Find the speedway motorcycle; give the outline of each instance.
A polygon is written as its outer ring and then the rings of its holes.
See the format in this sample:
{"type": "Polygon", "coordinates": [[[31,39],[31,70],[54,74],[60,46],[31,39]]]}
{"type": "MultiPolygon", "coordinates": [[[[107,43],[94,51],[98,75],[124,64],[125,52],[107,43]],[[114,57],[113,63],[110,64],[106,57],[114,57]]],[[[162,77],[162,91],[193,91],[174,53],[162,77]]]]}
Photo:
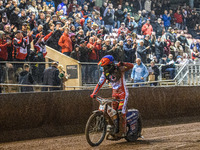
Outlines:
{"type": "MultiPolygon", "coordinates": [[[[94,111],[93,112],[93,113],[89,118],[86,125],[85,131],[86,139],[90,146],[96,146],[100,145],[103,141],[106,136],[107,141],[108,140],[109,140],[108,136],[111,135],[115,137],[116,133],[115,132],[116,127],[112,119],[111,120],[112,114],[116,113],[116,109],[115,111],[111,106],[111,103],[114,101],[119,103],[120,101],[121,100],[109,99],[105,99],[100,97],[96,97],[96,99],[99,103],[99,109],[94,111]]],[[[139,114],[139,111],[135,109],[129,109],[126,115],[126,133],[125,133],[119,137],[119,136],[114,140],[119,140],[123,138],[125,138],[128,142],[132,142],[136,141],[140,136],[141,138],[142,125],[141,118],[139,114]]]]}

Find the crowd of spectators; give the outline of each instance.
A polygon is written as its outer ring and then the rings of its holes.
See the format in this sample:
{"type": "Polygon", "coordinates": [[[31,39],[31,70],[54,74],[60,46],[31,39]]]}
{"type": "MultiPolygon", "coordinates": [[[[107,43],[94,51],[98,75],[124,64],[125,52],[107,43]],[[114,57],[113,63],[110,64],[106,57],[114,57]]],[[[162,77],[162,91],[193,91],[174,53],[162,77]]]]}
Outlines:
{"type": "MultiPolygon", "coordinates": [[[[135,63],[137,58],[141,59],[142,63],[149,63],[153,61],[156,63],[163,63],[163,58],[172,57],[174,63],[183,63],[185,59],[197,60],[200,56],[200,35],[199,14],[193,9],[185,3],[172,8],[170,0],[124,0],[122,4],[119,4],[120,1],[110,0],[59,0],[0,0],[0,61],[17,61],[44,62],[47,53],[46,46],[47,45],[62,53],[75,59],[81,62],[98,62],[104,55],[113,55],[116,61],[125,61],[135,63]],[[34,46],[34,49],[31,49],[31,42],[34,46]],[[190,45],[189,40],[193,39],[190,45]]],[[[169,64],[165,61],[164,63],[169,64]]]]}

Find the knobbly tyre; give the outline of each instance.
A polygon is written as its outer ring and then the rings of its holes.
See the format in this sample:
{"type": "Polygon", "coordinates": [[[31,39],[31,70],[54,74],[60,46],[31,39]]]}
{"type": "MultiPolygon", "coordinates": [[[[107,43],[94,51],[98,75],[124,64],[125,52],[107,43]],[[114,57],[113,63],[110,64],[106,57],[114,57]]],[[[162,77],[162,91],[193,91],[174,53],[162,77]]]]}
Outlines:
{"type": "Polygon", "coordinates": [[[100,97],[96,97],[96,99],[99,103],[99,110],[97,110],[93,111],[93,113],[89,118],[86,125],[85,132],[86,138],[88,143],[92,146],[96,146],[100,145],[103,141],[106,136],[107,141],[108,139],[109,141],[108,136],[111,135],[117,138],[114,140],[119,140],[123,138],[124,138],[129,142],[133,142],[137,140],[141,135],[142,128],[142,124],[140,116],[139,111],[135,109],[129,109],[126,114],[126,131],[123,135],[119,136],[115,133],[115,125],[111,118],[112,118],[113,114],[117,113],[117,111],[112,108],[111,105],[112,102],[115,101],[119,103],[120,101],[121,100],[109,99],[105,99],[100,97]]]}

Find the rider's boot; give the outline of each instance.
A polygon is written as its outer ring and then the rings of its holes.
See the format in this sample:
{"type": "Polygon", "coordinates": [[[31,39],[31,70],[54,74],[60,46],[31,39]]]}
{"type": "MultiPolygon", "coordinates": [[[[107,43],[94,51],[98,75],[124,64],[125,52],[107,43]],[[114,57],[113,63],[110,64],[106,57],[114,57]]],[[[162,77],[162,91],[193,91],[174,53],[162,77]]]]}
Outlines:
{"type": "Polygon", "coordinates": [[[124,114],[120,112],[119,115],[119,132],[115,135],[118,137],[120,137],[125,136],[126,132],[126,114],[124,114]]]}
{"type": "Polygon", "coordinates": [[[115,127],[114,130],[114,134],[110,134],[110,132],[107,136],[106,139],[111,140],[117,140],[118,138],[114,135],[117,134],[119,131],[119,118],[117,113],[116,115],[112,117],[113,122],[115,127]]]}
{"type": "Polygon", "coordinates": [[[119,118],[117,114],[116,117],[113,121],[115,126],[114,134],[115,132],[115,134],[119,132],[119,118]]]}

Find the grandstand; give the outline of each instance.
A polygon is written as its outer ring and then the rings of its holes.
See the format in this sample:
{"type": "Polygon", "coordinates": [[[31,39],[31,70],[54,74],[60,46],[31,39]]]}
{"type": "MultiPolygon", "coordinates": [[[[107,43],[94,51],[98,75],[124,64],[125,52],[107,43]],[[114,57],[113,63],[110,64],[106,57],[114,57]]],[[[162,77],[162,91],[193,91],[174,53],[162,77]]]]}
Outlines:
{"type": "MultiPolygon", "coordinates": [[[[150,62],[154,60],[160,71],[160,74],[157,82],[161,85],[199,85],[199,68],[198,64],[200,56],[200,46],[199,5],[199,0],[182,1],[154,0],[131,1],[127,0],[117,1],[112,1],[93,0],[92,2],[75,0],[51,1],[27,1],[9,0],[7,1],[0,1],[1,14],[0,33],[1,37],[0,66],[0,84],[4,92],[15,92],[20,91],[20,84],[19,79],[23,70],[23,65],[27,63],[30,65],[30,72],[35,83],[27,83],[31,86],[35,86],[35,92],[46,86],[58,86],[56,85],[44,85],[43,80],[43,72],[55,61],[62,65],[63,70],[66,74],[70,74],[66,82],[59,85],[64,89],[75,89],[86,88],[97,83],[102,71],[97,65],[97,62],[104,56],[108,54],[113,55],[117,63],[121,61],[135,63],[135,59],[139,57],[137,50],[140,45],[140,41],[144,41],[145,47],[151,46],[149,50],[146,54],[144,62],[148,68],[150,62]],[[176,76],[172,79],[169,73],[162,69],[167,64],[161,64],[161,58],[165,55],[169,56],[172,53],[176,72],[176,76]],[[147,26],[152,26],[152,31],[147,34],[143,30],[149,20],[151,23],[147,26]],[[160,35],[162,38],[162,47],[158,48],[156,44],[160,35]],[[165,16],[170,19],[167,24],[164,18],[165,16]],[[127,44],[127,40],[131,40],[131,45],[127,44]],[[176,14],[178,9],[181,13],[176,14]],[[179,42],[180,46],[175,45],[179,42]],[[157,21],[161,18],[161,22],[157,21]],[[136,45],[133,49],[133,45],[136,45]]],[[[132,85],[130,77],[131,72],[126,72],[126,78],[127,82],[132,85]]],[[[151,85],[146,78],[147,85],[151,85]]]]}

